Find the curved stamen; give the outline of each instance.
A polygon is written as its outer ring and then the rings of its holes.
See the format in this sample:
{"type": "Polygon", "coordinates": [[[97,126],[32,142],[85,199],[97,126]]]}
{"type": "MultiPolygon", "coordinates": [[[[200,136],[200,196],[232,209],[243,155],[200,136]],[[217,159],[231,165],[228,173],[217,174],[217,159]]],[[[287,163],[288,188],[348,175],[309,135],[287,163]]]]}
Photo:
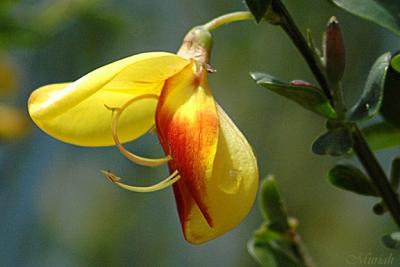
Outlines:
{"type": "Polygon", "coordinates": [[[133,103],[137,101],[142,99],[151,98],[158,99],[158,95],[154,94],[144,94],[133,98],[128,101],[122,106],[119,108],[111,108],[115,113],[113,113],[112,126],[112,135],[115,143],[121,153],[127,158],[133,162],[140,165],[152,167],[159,166],[171,160],[171,156],[167,156],[163,158],[155,159],[147,158],[136,155],[126,149],[120,142],[118,136],[118,122],[121,115],[124,110],[133,103]]]}
{"type": "Polygon", "coordinates": [[[160,182],[156,184],[149,186],[134,186],[130,185],[120,182],[121,178],[109,171],[102,171],[103,174],[112,182],[120,187],[129,191],[138,192],[152,192],[161,190],[166,188],[170,186],[179,180],[181,177],[178,173],[178,171],[175,171],[169,176],[160,182]]]}

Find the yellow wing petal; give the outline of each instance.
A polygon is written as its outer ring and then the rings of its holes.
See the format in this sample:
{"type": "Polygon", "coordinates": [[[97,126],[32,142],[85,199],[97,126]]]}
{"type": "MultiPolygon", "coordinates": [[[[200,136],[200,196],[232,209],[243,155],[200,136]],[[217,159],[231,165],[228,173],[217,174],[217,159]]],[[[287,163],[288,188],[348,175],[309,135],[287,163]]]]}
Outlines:
{"type": "MultiPolygon", "coordinates": [[[[55,138],[68,143],[84,146],[101,146],[114,145],[111,127],[112,112],[105,107],[119,107],[132,98],[140,94],[135,92],[131,93],[116,93],[115,91],[101,90],[86,100],[63,113],[53,118],[47,119],[38,119],[32,115],[33,121],[46,133],[55,138]]],[[[144,134],[154,123],[154,116],[157,100],[148,98],[140,100],[129,106],[122,114],[119,121],[118,131],[118,135],[121,142],[126,142],[134,139],[144,134]]],[[[52,93],[57,92],[59,88],[64,88],[64,84],[53,84],[40,88],[40,94],[36,97],[51,97],[52,93]]],[[[152,90],[161,90],[163,83],[151,87],[152,90]]]]}
{"type": "Polygon", "coordinates": [[[181,220],[185,237],[190,243],[199,244],[211,240],[227,232],[239,224],[248,213],[254,202],[258,186],[258,171],[257,162],[252,150],[246,139],[225,113],[221,107],[217,106],[220,123],[220,127],[218,145],[214,163],[212,176],[207,178],[205,185],[207,194],[203,196],[213,223],[212,228],[207,222],[202,213],[196,204],[183,180],[178,181],[174,187],[181,220]]]}
{"type": "MultiPolygon", "coordinates": [[[[65,142],[85,146],[105,146],[114,144],[111,132],[111,111],[105,107],[119,107],[133,97],[147,93],[160,94],[164,81],[178,72],[190,62],[173,54],[161,52],[151,52],[137,55],[123,59],[102,67],[91,72],[73,83],[55,84],[44,86],[34,91],[29,100],[28,107],[31,117],[40,128],[50,135],[65,142]]],[[[119,137],[122,142],[133,140],[146,132],[154,123],[154,114],[157,100],[151,99],[143,99],[134,103],[124,111],[119,123],[119,137]]]]}

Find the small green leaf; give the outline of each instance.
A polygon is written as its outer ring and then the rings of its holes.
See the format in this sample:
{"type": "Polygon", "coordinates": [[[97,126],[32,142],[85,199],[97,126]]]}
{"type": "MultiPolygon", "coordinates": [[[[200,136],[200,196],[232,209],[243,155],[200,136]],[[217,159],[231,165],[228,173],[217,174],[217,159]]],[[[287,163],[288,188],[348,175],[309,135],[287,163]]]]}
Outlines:
{"type": "Polygon", "coordinates": [[[265,220],[268,222],[269,228],[280,233],[284,233],[288,232],[290,228],[288,223],[288,219],[286,209],[283,203],[278,190],[276,182],[273,176],[269,176],[262,181],[260,188],[260,202],[261,212],[265,220]]]}
{"type": "Polygon", "coordinates": [[[329,171],[329,181],[334,185],[339,188],[359,194],[369,196],[379,196],[379,194],[375,187],[369,179],[357,168],[351,165],[337,165],[329,171]]]}
{"type": "Polygon", "coordinates": [[[305,108],[318,114],[324,117],[333,119],[337,117],[334,109],[330,104],[328,100],[320,89],[309,84],[305,82],[299,82],[295,81],[291,83],[287,83],[279,80],[267,74],[253,72],[249,75],[260,85],[278,94],[288,98],[296,102],[305,108]]]}
{"type": "Polygon", "coordinates": [[[400,232],[395,232],[390,234],[389,234],[382,237],[382,241],[384,245],[388,248],[395,249],[400,249],[400,232]]]}
{"type": "Polygon", "coordinates": [[[390,66],[387,72],[386,79],[384,87],[383,99],[382,104],[380,111],[385,120],[397,127],[400,128],[400,107],[399,103],[400,97],[400,73],[398,72],[390,66]]]}
{"type": "Polygon", "coordinates": [[[391,61],[391,65],[393,69],[400,73],[400,54],[397,54],[393,56],[391,61]]]}
{"type": "Polygon", "coordinates": [[[393,189],[397,192],[399,188],[400,182],[400,157],[396,157],[392,162],[391,167],[391,173],[390,178],[393,189]]]}
{"type": "Polygon", "coordinates": [[[271,2],[271,0],[245,0],[246,4],[258,23],[259,23],[264,16],[267,12],[269,6],[271,2]]]}
{"type": "Polygon", "coordinates": [[[372,67],[369,74],[362,94],[360,99],[357,103],[352,109],[350,113],[350,119],[355,120],[360,120],[373,117],[375,115],[376,115],[382,103],[383,97],[384,87],[386,75],[391,57],[391,54],[388,52],[379,57],[375,62],[372,67]]]}
{"type": "Polygon", "coordinates": [[[381,201],[377,203],[373,206],[373,212],[378,215],[382,215],[386,213],[388,210],[386,206],[383,201],[381,201]]]}
{"type": "Polygon", "coordinates": [[[400,144],[400,128],[397,128],[390,124],[386,122],[381,122],[365,128],[363,130],[364,136],[365,136],[370,147],[374,150],[379,150],[387,148],[399,146],[400,144]]]}
{"type": "Polygon", "coordinates": [[[400,6],[398,0],[337,0],[329,0],[337,6],[347,11],[352,14],[363,18],[373,22],[389,30],[398,35],[400,35],[400,6]]]}
{"type": "Polygon", "coordinates": [[[349,152],[352,148],[353,143],[350,130],[347,128],[334,128],[325,133],[319,137],[315,140],[312,146],[312,150],[315,154],[322,155],[340,156],[345,154],[349,152]]]}

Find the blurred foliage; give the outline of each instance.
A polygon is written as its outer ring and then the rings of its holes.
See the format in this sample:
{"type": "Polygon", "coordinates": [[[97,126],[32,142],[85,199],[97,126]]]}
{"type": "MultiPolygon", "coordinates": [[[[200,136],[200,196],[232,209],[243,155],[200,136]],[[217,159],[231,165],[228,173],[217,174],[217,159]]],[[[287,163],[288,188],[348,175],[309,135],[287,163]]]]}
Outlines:
{"type": "Polygon", "coordinates": [[[381,150],[387,148],[395,147],[400,145],[400,129],[386,122],[381,122],[369,126],[363,129],[366,138],[369,144],[373,150],[381,150]]]}
{"type": "Polygon", "coordinates": [[[0,97],[3,97],[9,94],[13,91],[18,87],[18,80],[16,67],[9,55],[8,55],[4,52],[0,51],[0,97]]]}
{"type": "Polygon", "coordinates": [[[268,267],[293,267],[312,266],[309,258],[305,251],[304,247],[296,230],[297,226],[297,222],[294,218],[289,219],[275,180],[274,176],[270,176],[261,181],[259,202],[264,221],[261,227],[255,232],[253,237],[248,241],[248,248],[250,253],[261,266],[268,267]]]}
{"type": "Polygon", "coordinates": [[[0,142],[4,142],[16,140],[20,138],[25,137],[30,131],[31,125],[27,118],[26,113],[19,109],[3,105],[0,105],[0,114],[1,118],[0,125],[0,142]]]}

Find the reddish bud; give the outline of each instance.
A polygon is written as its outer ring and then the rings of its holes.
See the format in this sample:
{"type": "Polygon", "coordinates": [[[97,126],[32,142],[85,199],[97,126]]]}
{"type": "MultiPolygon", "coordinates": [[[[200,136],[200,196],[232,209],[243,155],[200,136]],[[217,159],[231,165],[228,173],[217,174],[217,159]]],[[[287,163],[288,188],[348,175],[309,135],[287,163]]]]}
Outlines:
{"type": "Polygon", "coordinates": [[[324,61],[327,75],[330,81],[334,82],[338,82],[342,79],[345,67],[345,50],[343,42],[342,34],[336,17],[333,17],[329,20],[325,34],[324,45],[324,61]]]}

